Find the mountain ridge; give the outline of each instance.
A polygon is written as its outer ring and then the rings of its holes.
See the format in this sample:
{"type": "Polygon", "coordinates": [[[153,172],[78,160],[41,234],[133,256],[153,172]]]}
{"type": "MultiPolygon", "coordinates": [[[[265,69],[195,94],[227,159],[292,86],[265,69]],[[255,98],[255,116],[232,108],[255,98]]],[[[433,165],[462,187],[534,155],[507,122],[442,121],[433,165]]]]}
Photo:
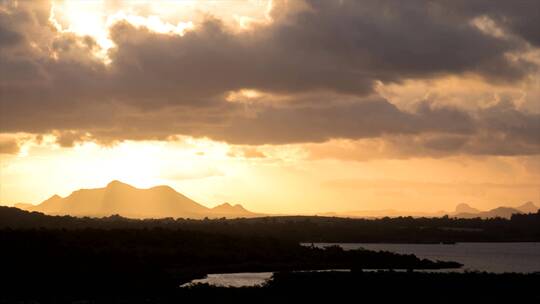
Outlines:
{"type": "Polygon", "coordinates": [[[223,204],[213,208],[209,208],[198,203],[168,186],[162,185],[144,189],[137,188],[114,179],[103,188],[81,189],[76,190],[64,198],[55,194],[38,205],[16,204],[18,208],[30,211],[37,211],[52,215],[93,216],[108,216],[116,214],[127,217],[138,218],[163,218],[168,217],[181,218],[209,218],[226,217],[230,218],[237,217],[255,217],[259,215],[250,211],[239,205],[223,204]]]}
{"type": "Polygon", "coordinates": [[[451,217],[464,218],[494,218],[498,217],[505,218],[510,218],[512,214],[535,213],[540,209],[530,201],[516,207],[512,207],[502,206],[484,211],[470,206],[469,204],[463,203],[458,204],[453,212],[440,211],[434,212],[411,212],[397,211],[392,209],[380,210],[367,210],[359,211],[337,212],[327,212],[317,213],[317,215],[324,216],[342,217],[363,218],[401,217],[405,217],[409,216],[416,217],[439,217],[447,215],[451,217]]]}

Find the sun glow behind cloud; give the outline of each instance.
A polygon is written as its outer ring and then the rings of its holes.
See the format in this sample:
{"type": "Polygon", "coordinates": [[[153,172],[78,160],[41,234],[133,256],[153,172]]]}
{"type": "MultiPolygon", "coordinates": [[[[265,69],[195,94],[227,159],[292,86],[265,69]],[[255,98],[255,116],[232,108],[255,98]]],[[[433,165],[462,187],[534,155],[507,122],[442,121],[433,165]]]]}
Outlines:
{"type": "MultiPolygon", "coordinates": [[[[417,41],[419,30],[399,31],[399,37],[394,35],[391,16],[361,5],[349,7],[351,15],[333,2],[320,2],[309,15],[290,15],[292,1],[276,3],[276,11],[269,12],[271,1],[246,1],[55,1],[53,7],[42,9],[42,21],[48,17],[52,27],[43,28],[43,23],[13,29],[28,34],[29,45],[37,51],[21,57],[22,41],[12,37],[13,47],[6,52],[14,63],[5,87],[13,93],[0,96],[7,105],[3,122],[10,133],[0,134],[1,174],[0,201],[6,205],[22,201],[36,203],[55,193],[66,195],[77,188],[100,187],[115,178],[142,188],[165,183],[202,203],[211,205],[227,201],[238,202],[258,212],[302,212],[371,209],[449,210],[462,201],[486,208],[538,199],[533,185],[540,183],[540,169],[534,115],[540,112],[539,73],[528,72],[523,79],[512,76],[513,82],[489,77],[504,70],[505,60],[469,67],[493,48],[467,47],[474,40],[448,36],[461,47],[458,57],[421,42],[436,40],[439,35],[417,41]],[[16,68],[27,61],[37,63],[46,80],[36,73],[16,68]],[[470,55],[479,55],[456,71],[456,64],[470,55]],[[416,54],[415,46],[432,55],[410,60],[416,54]],[[130,23],[129,32],[113,26],[119,22],[130,23]],[[375,34],[381,38],[348,43],[375,34]],[[52,49],[54,60],[41,60],[52,49]],[[367,23],[361,21],[367,16],[380,16],[367,23]],[[99,60],[111,64],[105,69],[99,60]],[[370,91],[372,82],[379,84],[370,91]]],[[[466,32],[483,41],[516,39],[515,33],[497,18],[481,16],[459,24],[456,35],[466,32]]],[[[540,50],[529,45],[526,51],[521,47],[508,49],[504,56],[514,56],[513,50],[532,63],[540,63],[540,50]]],[[[16,25],[15,13],[7,12],[2,17],[16,25]]],[[[424,34],[447,32],[450,22],[442,27],[424,34]]],[[[25,2],[29,12],[36,13],[32,3],[25,2]]]]}
{"type": "Polygon", "coordinates": [[[107,63],[111,62],[106,53],[115,45],[109,36],[109,29],[118,22],[125,21],[137,27],[145,27],[154,32],[173,35],[183,35],[186,31],[194,29],[196,22],[209,16],[216,16],[228,22],[230,26],[242,30],[250,29],[251,24],[269,22],[268,12],[271,6],[271,1],[250,1],[246,2],[226,1],[209,2],[191,1],[125,1],[118,5],[112,5],[105,1],[54,1],[50,13],[49,22],[61,33],[73,33],[80,36],[90,36],[95,40],[99,48],[94,55],[107,63]]]}
{"type": "MultiPolygon", "coordinates": [[[[273,213],[307,213],[327,211],[379,210],[384,209],[436,211],[442,209],[451,210],[457,202],[472,202],[476,207],[485,208],[493,206],[492,197],[500,199],[494,204],[507,203],[513,206],[537,194],[533,183],[539,179],[535,158],[494,157],[474,159],[463,157],[453,157],[445,159],[384,159],[358,162],[326,158],[312,159],[324,155],[310,155],[310,145],[265,146],[253,147],[233,146],[208,140],[184,137],[174,141],[127,141],[108,147],[89,142],[80,143],[70,148],[63,148],[57,145],[53,136],[45,136],[39,143],[33,140],[24,142],[20,155],[3,156],[0,171],[2,183],[1,201],[10,203],[23,202],[38,203],[54,194],[65,196],[77,189],[102,187],[112,180],[118,180],[143,188],[159,185],[170,185],[180,192],[210,207],[225,202],[240,203],[254,211],[273,213]]],[[[335,142],[317,144],[328,151],[336,148],[335,142]]]]}
{"type": "MultiPolygon", "coordinates": [[[[208,142],[202,140],[196,141],[190,139],[180,142],[132,142],[128,141],[109,147],[104,147],[91,142],[85,142],[69,148],[62,148],[54,143],[54,139],[48,136],[38,143],[34,141],[28,142],[24,145],[19,154],[6,158],[6,165],[2,164],[2,181],[9,181],[6,186],[12,183],[16,184],[24,179],[26,185],[32,184],[35,192],[24,195],[24,189],[18,189],[23,200],[36,202],[45,199],[40,195],[34,194],[50,192],[40,187],[55,189],[62,195],[66,195],[81,185],[90,188],[102,186],[111,180],[121,180],[138,187],[149,187],[162,184],[170,184],[183,179],[193,179],[210,177],[214,175],[219,176],[219,169],[211,166],[222,165],[226,158],[227,146],[208,142]]],[[[235,170],[231,165],[225,168],[229,174],[234,174],[235,170]]],[[[11,197],[3,197],[2,200],[11,200],[11,197]]]]}

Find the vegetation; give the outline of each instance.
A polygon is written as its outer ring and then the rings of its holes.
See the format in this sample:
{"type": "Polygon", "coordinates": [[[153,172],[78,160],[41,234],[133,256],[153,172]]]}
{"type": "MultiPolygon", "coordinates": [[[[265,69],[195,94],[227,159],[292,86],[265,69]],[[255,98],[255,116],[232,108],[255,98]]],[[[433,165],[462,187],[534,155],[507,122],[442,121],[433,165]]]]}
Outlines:
{"type": "Polygon", "coordinates": [[[0,206],[0,269],[1,303],[19,299],[36,299],[40,302],[66,302],[84,299],[105,303],[112,302],[111,295],[121,302],[141,302],[148,298],[153,302],[176,302],[180,299],[198,299],[203,302],[219,299],[223,302],[253,301],[253,297],[268,302],[308,299],[316,302],[324,299],[331,300],[331,295],[369,299],[381,294],[383,298],[417,297],[443,301],[456,298],[465,291],[486,292],[488,298],[503,299],[516,292],[516,299],[539,299],[532,291],[538,284],[539,274],[524,275],[514,274],[502,275],[473,273],[459,274],[431,274],[410,272],[414,269],[438,269],[460,267],[459,263],[423,260],[414,256],[364,250],[345,251],[335,246],[322,249],[310,246],[302,246],[299,242],[428,242],[451,241],[539,241],[540,214],[516,215],[509,219],[502,219],[402,218],[370,220],[317,217],[271,217],[254,219],[216,220],[163,219],[155,220],[134,220],[115,216],[103,218],[79,218],[67,216],[52,216],[0,206]],[[272,281],[263,287],[234,289],[203,286],[180,288],[181,284],[209,273],[279,271],[272,281]],[[291,270],[352,269],[351,273],[296,273],[291,270]],[[408,272],[361,272],[369,268],[392,269],[406,269],[408,272]]]}
{"type": "Polygon", "coordinates": [[[219,234],[155,228],[151,229],[85,229],[71,230],[59,229],[20,230],[0,229],[0,242],[3,246],[0,256],[0,267],[2,271],[0,286],[10,286],[9,290],[38,290],[50,292],[100,290],[104,291],[140,289],[155,290],[171,290],[186,282],[209,273],[232,272],[296,270],[344,268],[429,269],[461,267],[457,262],[435,262],[419,259],[412,255],[400,255],[388,252],[378,252],[363,250],[345,251],[336,246],[323,249],[302,246],[295,242],[263,237],[233,237],[219,234]]]}
{"type": "Polygon", "coordinates": [[[443,217],[437,218],[417,218],[407,217],[372,219],[353,219],[329,217],[305,216],[269,217],[246,219],[214,219],[210,220],[172,219],[174,218],[138,220],[114,216],[102,218],[81,218],[66,216],[50,216],[40,213],[23,211],[16,208],[0,207],[0,227],[19,228],[50,228],[73,229],[91,228],[108,229],[141,229],[160,228],[212,233],[218,231],[222,234],[232,236],[253,236],[268,237],[298,242],[379,242],[412,243],[467,242],[517,242],[540,241],[540,212],[533,214],[515,214],[509,219],[498,218],[490,219],[467,219],[443,217]]]}
{"type": "Polygon", "coordinates": [[[207,302],[217,300],[228,303],[248,302],[253,299],[260,299],[256,302],[265,303],[337,303],[342,302],[375,303],[454,303],[463,301],[468,302],[475,301],[479,303],[536,303],[540,302],[540,296],[536,289],[540,281],[540,274],[499,274],[477,273],[443,273],[397,272],[390,271],[368,272],[355,271],[351,272],[311,272],[277,273],[265,286],[239,289],[212,287],[205,285],[200,285],[192,287],[187,290],[179,290],[175,296],[179,298],[192,298],[207,302]]]}
{"type": "Polygon", "coordinates": [[[371,272],[354,271],[350,272],[277,272],[268,283],[259,287],[227,288],[200,284],[187,288],[179,288],[157,292],[136,288],[111,294],[95,292],[83,293],[74,293],[68,289],[62,295],[54,294],[23,294],[3,293],[0,297],[0,302],[15,302],[23,299],[32,303],[241,303],[349,303],[456,303],[460,302],[473,303],[540,303],[540,295],[537,291],[540,281],[540,274],[500,274],[478,273],[434,273],[385,271],[371,272]]]}

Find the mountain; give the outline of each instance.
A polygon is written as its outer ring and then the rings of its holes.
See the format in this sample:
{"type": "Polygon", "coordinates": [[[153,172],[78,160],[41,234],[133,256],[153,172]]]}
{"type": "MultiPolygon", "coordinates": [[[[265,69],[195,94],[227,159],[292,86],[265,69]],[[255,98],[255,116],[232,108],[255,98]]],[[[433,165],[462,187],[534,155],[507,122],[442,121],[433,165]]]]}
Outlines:
{"type": "Polygon", "coordinates": [[[225,203],[212,208],[211,210],[215,216],[224,217],[231,217],[232,214],[236,217],[252,217],[253,213],[247,210],[242,206],[239,204],[232,205],[229,203],[225,203]]]}
{"type": "Polygon", "coordinates": [[[465,203],[461,203],[456,206],[455,211],[456,214],[463,213],[477,213],[482,212],[478,209],[474,208],[469,205],[465,203]]]}
{"type": "Polygon", "coordinates": [[[315,214],[321,216],[338,217],[361,218],[372,218],[395,217],[406,217],[410,216],[415,217],[437,217],[442,216],[446,213],[442,211],[434,212],[422,212],[414,211],[410,212],[404,211],[399,211],[391,209],[385,209],[381,210],[366,210],[356,211],[334,212],[325,212],[315,214]]]}
{"type": "Polygon", "coordinates": [[[506,207],[500,207],[489,210],[471,214],[472,213],[463,213],[454,215],[457,217],[464,218],[474,218],[478,217],[483,218],[494,218],[498,217],[503,218],[509,218],[514,214],[518,214],[523,213],[518,210],[514,208],[506,207]]]}
{"type": "Polygon", "coordinates": [[[536,213],[539,208],[535,206],[532,202],[528,202],[518,207],[500,207],[485,211],[480,210],[465,203],[461,203],[456,206],[454,212],[448,212],[442,211],[432,212],[398,211],[390,209],[382,210],[350,211],[346,212],[330,212],[318,213],[319,216],[344,217],[357,218],[372,218],[395,217],[440,217],[446,215],[459,218],[494,218],[498,217],[505,218],[510,218],[512,214],[529,213],[536,213]]]}
{"type": "Polygon", "coordinates": [[[523,213],[518,210],[514,208],[508,207],[497,207],[499,208],[492,209],[486,212],[483,212],[480,214],[484,216],[482,217],[491,218],[499,217],[504,218],[509,218],[514,214],[518,214],[523,213]]]}
{"type": "Polygon", "coordinates": [[[160,218],[171,217],[176,218],[180,217],[187,218],[254,217],[258,215],[245,209],[240,205],[233,206],[227,203],[214,208],[208,208],[179,193],[167,186],[158,186],[147,189],[140,189],[118,181],[112,181],[105,188],[89,189],[82,189],[75,191],[65,198],[55,195],[36,206],[25,204],[19,204],[15,207],[31,211],[38,211],[48,214],[82,216],[108,216],[116,214],[134,218],[160,218]]]}
{"type": "MultiPolygon", "coordinates": [[[[463,218],[494,218],[500,217],[501,218],[510,218],[514,214],[519,214],[524,213],[516,208],[506,207],[500,207],[496,208],[486,211],[480,211],[477,209],[469,207],[469,212],[456,212],[451,214],[452,217],[463,218]],[[473,211],[476,210],[476,212],[473,211]]],[[[457,208],[456,206],[456,210],[466,210],[463,208],[457,208]]]]}
{"type": "Polygon", "coordinates": [[[518,210],[524,213],[537,213],[540,208],[535,205],[534,203],[529,201],[524,204],[517,207],[515,208],[518,210]]]}

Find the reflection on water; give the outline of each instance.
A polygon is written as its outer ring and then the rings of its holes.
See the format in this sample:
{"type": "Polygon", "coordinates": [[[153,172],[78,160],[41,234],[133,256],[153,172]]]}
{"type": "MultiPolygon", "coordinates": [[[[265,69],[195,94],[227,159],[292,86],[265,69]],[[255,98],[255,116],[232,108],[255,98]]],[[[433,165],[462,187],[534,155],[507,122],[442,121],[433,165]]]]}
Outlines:
{"type": "MultiPolygon", "coordinates": [[[[187,287],[196,284],[208,284],[213,286],[232,287],[248,287],[262,285],[272,277],[273,272],[260,272],[256,273],[230,273],[212,274],[208,274],[206,278],[193,280],[191,282],[181,285],[181,287],[187,287]]],[[[313,272],[340,271],[338,272],[350,271],[349,269],[329,269],[325,270],[308,270],[313,272]]]]}
{"type": "MultiPolygon", "coordinates": [[[[337,245],[347,250],[357,249],[361,248],[378,251],[389,251],[402,254],[413,254],[420,258],[424,258],[432,260],[455,261],[465,264],[462,269],[428,270],[437,272],[456,271],[482,271],[498,273],[509,272],[540,272],[540,243],[458,243],[453,245],[437,244],[382,244],[360,243],[314,243],[313,246],[322,247],[337,245]]],[[[263,284],[272,277],[273,272],[260,272],[258,273],[235,273],[209,274],[206,278],[194,280],[181,286],[182,287],[200,283],[216,286],[233,287],[240,287],[255,286],[263,284]]],[[[350,271],[345,269],[334,269],[332,270],[312,270],[315,271],[350,271]]],[[[366,269],[363,271],[377,271],[366,269]]],[[[312,246],[311,243],[303,245],[312,246]]]]}
{"type": "Polygon", "coordinates": [[[456,271],[482,271],[498,273],[509,272],[518,272],[522,273],[535,272],[540,272],[540,242],[530,242],[528,243],[457,243],[453,245],[437,244],[383,244],[361,243],[315,243],[314,245],[318,247],[324,247],[332,245],[337,245],[347,250],[362,248],[370,250],[381,251],[389,251],[402,254],[413,254],[420,258],[424,258],[432,260],[440,260],[461,262],[464,265],[462,269],[456,271]]]}
{"type": "Polygon", "coordinates": [[[261,285],[271,278],[273,274],[272,272],[261,272],[257,273],[233,273],[213,274],[209,274],[206,278],[194,280],[181,286],[182,287],[200,283],[203,284],[207,284],[215,286],[232,287],[244,287],[261,285]]]}

